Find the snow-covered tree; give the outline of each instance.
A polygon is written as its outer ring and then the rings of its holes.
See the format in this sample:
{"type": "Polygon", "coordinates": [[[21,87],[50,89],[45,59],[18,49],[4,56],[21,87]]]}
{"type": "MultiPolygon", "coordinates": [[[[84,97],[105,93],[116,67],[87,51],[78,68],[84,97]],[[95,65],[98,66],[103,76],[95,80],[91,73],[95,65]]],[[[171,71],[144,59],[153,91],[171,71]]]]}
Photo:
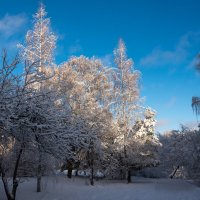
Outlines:
{"type": "Polygon", "coordinates": [[[127,58],[126,51],[126,47],[122,39],[119,40],[118,48],[114,52],[115,58],[116,70],[113,74],[113,103],[111,107],[111,111],[116,122],[116,126],[118,127],[117,139],[122,146],[123,146],[123,150],[121,156],[123,161],[121,162],[123,174],[125,172],[127,177],[129,168],[127,161],[127,148],[128,136],[136,119],[138,113],[139,103],[139,86],[138,88],[139,75],[140,75],[138,71],[134,70],[133,65],[133,61],[127,58]]]}
{"type": "Polygon", "coordinates": [[[133,152],[128,154],[134,157],[130,160],[133,169],[141,169],[147,167],[154,166],[158,165],[159,162],[158,157],[158,149],[161,145],[158,138],[155,134],[155,129],[156,121],[154,117],[155,117],[155,111],[154,111],[150,108],[146,108],[144,112],[144,119],[141,119],[137,120],[133,127],[133,128],[129,137],[130,141],[129,150],[133,152]],[[134,144],[131,143],[133,142],[134,144]]]}
{"type": "Polygon", "coordinates": [[[14,72],[20,60],[14,58],[13,62],[9,63],[7,59],[7,55],[4,51],[2,59],[2,64],[0,67],[0,91],[1,95],[0,100],[0,108],[1,112],[0,119],[1,151],[0,158],[1,161],[0,166],[0,170],[4,187],[8,200],[15,199],[17,189],[19,181],[17,178],[17,171],[20,163],[19,162],[21,158],[22,154],[22,147],[24,146],[24,142],[25,135],[22,134],[22,126],[20,130],[21,137],[19,137],[19,133],[15,132],[17,128],[15,125],[14,121],[18,119],[18,126],[23,121],[24,117],[23,115],[17,116],[16,113],[19,109],[20,110],[23,97],[22,92],[25,92],[24,87],[21,86],[21,77],[14,74],[14,72]],[[11,190],[9,187],[8,178],[11,174],[12,179],[11,190]],[[21,142],[17,142],[19,138],[20,138],[21,142]]]}
{"type": "Polygon", "coordinates": [[[175,131],[171,131],[159,136],[160,141],[162,144],[162,149],[161,147],[159,152],[160,160],[160,165],[161,169],[163,166],[164,170],[163,170],[164,175],[168,176],[173,175],[172,177],[174,176],[179,167],[180,167],[183,165],[184,159],[182,158],[184,158],[182,150],[182,143],[183,135],[179,132],[181,131],[177,131],[173,130],[175,131]]]}
{"type": "Polygon", "coordinates": [[[67,62],[60,66],[58,78],[60,91],[67,98],[72,110],[78,110],[84,108],[88,103],[93,101],[96,106],[104,107],[107,104],[109,96],[109,84],[110,84],[106,75],[106,71],[103,65],[100,60],[93,58],[89,59],[84,56],[78,57],[73,57],[67,62]]]}
{"type": "Polygon", "coordinates": [[[140,73],[134,69],[133,63],[132,59],[128,59],[126,53],[126,48],[125,44],[121,38],[119,42],[117,49],[114,50],[116,68],[115,72],[113,76],[113,80],[114,104],[113,113],[116,119],[120,119],[121,123],[127,122],[127,125],[131,126],[135,119],[135,114],[134,114],[137,108],[138,108],[139,92],[139,84],[138,86],[140,73]]]}
{"type": "Polygon", "coordinates": [[[35,155],[35,159],[38,155],[38,178],[41,179],[41,166],[42,162],[41,155],[45,153],[52,154],[58,151],[58,141],[60,142],[59,133],[60,135],[65,128],[60,127],[61,115],[60,109],[55,105],[56,93],[45,88],[38,90],[29,86],[42,81],[43,80],[33,79],[36,82],[30,81],[29,76],[32,71],[33,64],[29,65],[27,64],[24,69],[24,73],[20,75],[15,75],[14,71],[19,61],[15,60],[11,64],[7,61],[5,53],[3,59],[3,64],[0,69],[0,81],[1,91],[0,106],[1,114],[0,118],[1,150],[1,162],[0,167],[5,190],[8,200],[15,199],[17,189],[19,182],[18,176],[19,174],[19,168],[22,167],[22,162],[26,161],[25,155],[34,151],[39,153],[35,155]],[[13,179],[12,188],[10,188],[8,181],[11,175],[13,179]]]}
{"type": "Polygon", "coordinates": [[[185,135],[185,143],[183,149],[185,149],[184,156],[187,161],[185,168],[186,168],[188,177],[199,181],[200,179],[200,162],[199,164],[200,156],[200,130],[196,130],[186,129],[185,131],[184,129],[185,135]]]}
{"type": "Polygon", "coordinates": [[[140,104],[139,88],[138,84],[140,73],[133,68],[133,61],[127,58],[125,43],[120,39],[118,47],[114,52],[116,66],[113,68],[106,68],[99,59],[92,58],[88,58],[84,56],[76,57],[72,57],[58,67],[54,63],[54,52],[56,44],[56,37],[51,31],[49,18],[45,18],[47,14],[42,3],[34,17],[34,29],[27,32],[25,45],[19,45],[21,52],[21,57],[25,64],[23,73],[18,76],[14,76],[13,70],[18,62],[14,62],[9,66],[4,58],[5,64],[0,72],[0,108],[1,112],[0,121],[0,135],[3,136],[0,140],[0,155],[0,162],[1,173],[5,172],[5,163],[10,166],[9,173],[14,174],[13,181],[13,189],[11,192],[7,182],[8,173],[3,175],[3,180],[9,200],[15,199],[17,186],[19,182],[18,178],[19,172],[23,174],[24,167],[29,165],[32,167],[31,174],[37,176],[37,191],[41,190],[41,179],[47,168],[53,163],[52,160],[57,159],[64,164],[67,162],[69,174],[73,167],[77,167],[82,168],[87,167],[91,173],[90,181],[93,185],[94,172],[98,170],[103,170],[106,175],[112,173],[111,177],[119,177],[117,173],[120,172],[124,177],[130,175],[130,171],[132,167],[142,167],[150,165],[155,161],[154,155],[154,151],[158,142],[154,134],[154,112],[150,109],[146,109],[145,115],[142,111],[140,104]],[[35,155],[34,159],[30,159],[29,155],[35,155]]]}
{"type": "Polygon", "coordinates": [[[25,59],[32,63],[38,62],[38,68],[47,67],[53,66],[52,65],[54,61],[54,52],[56,45],[56,38],[55,33],[51,32],[50,23],[50,19],[46,18],[47,12],[46,12],[43,4],[41,4],[37,12],[34,16],[34,26],[33,30],[29,30],[26,35],[26,44],[25,46],[21,46],[23,51],[23,55],[25,59]]]}
{"type": "MultiPolygon", "coordinates": [[[[108,100],[110,98],[109,94],[109,81],[104,67],[100,61],[94,58],[90,59],[83,56],[80,57],[73,57],[67,62],[60,66],[59,70],[57,71],[53,85],[57,82],[56,84],[60,95],[60,102],[64,103],[66,108],[71,114],[71,118],[73,122],[70,122],[70,127],[74,134],[78,133],[80,138],[84,137],[85,145],[76,143],[76,146],[72,145],[74,149],[74,154],[77,155],[73,158],[67,158],[67,162],[72,164],[67,166],[72,166],[73,162],[77,162],[80,163],[80,168],[84,163],[90,167],[93,172],[97,162],[100,157],[101,146],[102,138],[106,135],[109,128],[109,124],[112,119],[111,117],[111,113],[107,110],[108,100]],[[79,154],[81,154],[81,164],[80,160],[76,160],[79,158],[79,154]],[[92,161],[89,159],[94,158],[92,161]]],[[[90,182],[93,183],[93,177],[90,182]]],[[[68,170],[68,172],[72,170],[68,170]]]]}
{"type": "MultiPolygon", "coordinates": [[[[51,30],[50,23],[50,19],[46,17],[47,13],[43,4],[41,4],[37,12],[33,17],[34,17],[34,25],[33,30],[29,30],[26,35],[26,40],[24,45],[19,44],[18,46],[21,50],[21,55],[24,60],[30,65],[30,64],[34,64],[34,68],[31,69],[33,73],[29,73],[29,79],[33,79],[32,74],[36,74],[38,75],[33,77],[38,78],[37,83],[39,79],[40,81],[40,77],[44,77],[50,74],[52,74],[52,68],[54,65],[54,51],[56,47],[56,41],[57,39],[55,35],[51,30]]],[[[31,81],[35,82],[34,80],[31,81]]],[[[34,86],[37,87],[39,86],[34,86]]]]}
{"type": "MultiPolygon", "coordinates": [[[[50,19],[46,17],[47,13],[46,12],[43,4],[41,4],[38,10],[34,16],[34,21],[33,30],[29,30],[26,35],[25,45],[18,45],[21,51],[21,56],[27,65],[32,67],[25,68],[25,71],[27,74],[25,82],[27,82],[30,89],[37,89],[40,94],[40,98],[46,98],[50,93],[54,93],[53,97],[57,96],[55,91],[49,90],[51,88],[47,88],[47,83],[53,75],[54,66],[54,52],[56,45],[56,38],[55,34],[51,30],[50,23],[50,19]]],[[[46,119],[48,117],[52,116],[53,113],[46,112],[47,114],[45,117],[42,113],[43,111],[45,113],[45,106],[47,110],[47,106],[52,104],[52,109],[57,109],[54,105],[55,102],[51,101],[47,102],[44,99],[44,104],[39,106],[41,113],[38,113],[35,117],[36,123],[43,123],[41,119],[37,119],[37,117],[46,119]],[[49,105],[44,105],[46,103],[49,105]]],[[[40,187],[41,173],[39,172],[42,164],[38,162],[38,187],[37,191],[41,191],[40,187]]],[[[36,145],[38,148],[38,153],[39,157],[38,159],[40,162],[43,150],[40,145],[36,145]]],[[[37,135],[39,130],[35,130],[35,139],[38,144],[41,138],[37,135]]],[[[34,106],[38,106],[37,102],[33,102],[34,106]]],[[[55,101],[58,99],[52,98],[50,99],[55,101]]],[[[40,111],[36,108],[35,112],[40,111]]],[[[54,123],[50,124],[53,125],[54,123]]]]}
{"type": "Polygon", "coordinates": [[[200,139],[199,130],[193,130],[187,127],[183,126],[182,125],[181,129],[182,130],[172,131],[160,136],[160,140],[162,144],[162,148],[160,150],[159,155],[160,153],[161,166],[165,166],[163,168],[168,174],[171,178],[179,176],[186,178],[190,178],[199,180],[200,175],[199,171],[200,167],[199,163],[200,153],[200,139]]]}

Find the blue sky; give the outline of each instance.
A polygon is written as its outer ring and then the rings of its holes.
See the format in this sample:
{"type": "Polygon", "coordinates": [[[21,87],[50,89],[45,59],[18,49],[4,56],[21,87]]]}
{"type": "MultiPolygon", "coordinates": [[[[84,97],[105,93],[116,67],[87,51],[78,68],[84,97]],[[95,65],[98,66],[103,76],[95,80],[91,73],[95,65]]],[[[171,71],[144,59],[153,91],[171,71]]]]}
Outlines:
{"type": "MultiPolygon", "coordinates": [[[[112,63],[112,56],[113,50],[116,46],[119,38],[123,38],[126,44],[128,56],[134,60],[135,64],[135,69],[140,70],[142,74],[141,85],[141,96],[146,98],[145,104],[153,108],[157,111],[158,131],[164,131],[172,129],[178,129],[180,124],[193,125],[196,121],[196,117],[191,108],[191,98],[196,95],[200,95],[200,75],[195,71],[194,66],[196,62],[196,57],[200,50],[200,0],[55,0],[43,0],[50,18],[53,31],[59,36],[56,53],[56,61],[58,64],[66,60],[72,55],[77,55],[95,56],[103,59],[106,64],[112,63]]],[[[0,48],[7,48],[9,52],[14,53],[16,44],[23,41],[27,30],[31,28],[32,24],[32,16],[36,11],[40,2],[36,0],[0,0],[0,48]]]]}

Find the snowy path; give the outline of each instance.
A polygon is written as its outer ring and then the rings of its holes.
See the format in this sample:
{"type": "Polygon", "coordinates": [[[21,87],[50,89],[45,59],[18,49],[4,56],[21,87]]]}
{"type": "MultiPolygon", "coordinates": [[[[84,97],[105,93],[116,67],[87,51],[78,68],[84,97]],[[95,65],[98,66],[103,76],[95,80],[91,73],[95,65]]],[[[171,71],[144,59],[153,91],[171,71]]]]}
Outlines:
{"type": "MultiPolygon", "coordinates": [[[[17,200],[200,200],[200,188],[197,187],[183,180],[154,179],[135,179],[134,183],[128,184],[111,181],[99,181],[95,182],[96,186],[91,186],[87,185],[88,181],[84,179],[74,178],[72,180],[62,177],[47,177],[43,182],[43,193],[35,193],[36,179],[30,179],[25,182],[20,184],[17,194],[17,200]]],[[[2,182],[0,182],[0,200],[6,200],[2,186],[2,182]]]]}

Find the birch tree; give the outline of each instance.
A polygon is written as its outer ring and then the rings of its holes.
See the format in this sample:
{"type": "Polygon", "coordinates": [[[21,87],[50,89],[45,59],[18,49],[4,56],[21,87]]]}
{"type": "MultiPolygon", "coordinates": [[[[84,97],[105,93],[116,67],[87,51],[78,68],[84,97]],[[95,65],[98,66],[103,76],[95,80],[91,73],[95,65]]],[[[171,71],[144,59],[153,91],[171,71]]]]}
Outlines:
{"type": "Polygon", "coordinates": [[[120,39],[118,44],[118,48],[114,52],[115,57],[116,71],[113,76],[113,104],[111,108],[114,117],[117,124],[118,130],[118,135],[117,140],[122,142],[120,142],[123,147],[122,160],[123,160],[121,164],[123,165],[122,170],[122,174],[125,169],[126,177],[127,177],[130,170],[127,161],[127,139],[130,131],[136,119],[137,113],[139,106],[138,101],[139,103],[139,88],[138,83],[140,75],[138,71],[134,70],[133,65],[133,61],[127,58],[126,51],[126,47],[122,39],[120,39]]]}

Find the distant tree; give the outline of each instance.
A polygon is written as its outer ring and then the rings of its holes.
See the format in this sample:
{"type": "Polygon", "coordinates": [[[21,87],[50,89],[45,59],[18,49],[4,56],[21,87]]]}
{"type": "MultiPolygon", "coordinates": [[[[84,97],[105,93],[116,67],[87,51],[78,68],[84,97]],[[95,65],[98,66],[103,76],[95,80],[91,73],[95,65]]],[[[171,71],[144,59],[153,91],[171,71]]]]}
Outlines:
{"type": "Polygon", "coordinates": [[[184,136],[184,142],[182,146],[183,152],[184,152],[183,155],[186,161],[185,160],[184,166],[187,173],[187,177],[190,178],[194,179],[198,181],[200,180],[200,166],[199,162],[200,156],[200,130],[191,129],[183,126],[181,131],[184,136]]]}
{"type": "Polygon", "coordinates": [[[159,151],[160,162],[161,168],[162,166],[163,171],[165,171],[170,178],[177,177],[177,172],[179,171],[181,172],[180,176],[185,177],[193,177],[190,175],[194,174],[193,168],[192,166],[198,167],[196,160],[198,160],[198,156],[199,140],[198,135],[198,131],[194,130],[190,130],[190,129],[184,126],[182,126],[181,130],[175,130],[171,131],[159,136],[162,146],[159,151]]]}
{"type": "Polygon", "coordinates": [[[192,107],[195,113],[198,115],[200,114],[200,97],[194,96],[196,97],[192,97],[192,107]]]}
{"type": "MultiPolygon", "coordinates": [[[[200,97],[195,96],[193,97],[192,98],[192,107],[194,111],[196,114],[197,115],[199,115],[200,113],[200,97]]],[[[197,57],[198,63],[196,65],[196,69],[199,73],[200,71],[200,55],[199,53],[197,57]]]]}
{"type": "Polygon", "coordinates": [[[179,146],[180,142],[179,140],[176,140],[176,137],[179,133],[179,131],[178,131],[172,130],[174,131],[167,132],[161,135],[160,133],[159,137],[161,144],[162,142],[162,147],[161,147],[159,152],[160,162],[160,166],[165,177],[170,177],[174,171],[176,174],[175,169],[179,170],[178,169],[180,165],[181,167],[182,158],[181,160],[179,150],[180,144],[179,146]]]}

